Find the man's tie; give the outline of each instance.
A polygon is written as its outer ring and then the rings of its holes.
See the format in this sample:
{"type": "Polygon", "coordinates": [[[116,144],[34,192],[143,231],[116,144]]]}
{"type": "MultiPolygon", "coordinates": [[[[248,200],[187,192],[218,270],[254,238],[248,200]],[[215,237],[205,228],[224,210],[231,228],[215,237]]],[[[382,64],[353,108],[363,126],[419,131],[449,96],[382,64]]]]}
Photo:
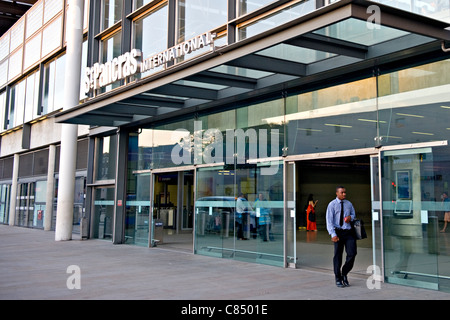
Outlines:
{"type": "Polygon", "coordinates": [[[341,209],[340,216],[340,220],[339,222],[341,227],[342,227],[344,219],[344,210],[343,201],[341,201],[341,209]]]}

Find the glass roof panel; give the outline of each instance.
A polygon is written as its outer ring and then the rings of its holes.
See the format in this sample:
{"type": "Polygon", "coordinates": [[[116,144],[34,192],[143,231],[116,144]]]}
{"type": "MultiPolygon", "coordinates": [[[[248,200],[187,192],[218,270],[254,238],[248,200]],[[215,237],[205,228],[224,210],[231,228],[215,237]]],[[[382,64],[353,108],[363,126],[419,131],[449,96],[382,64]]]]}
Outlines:
{"type": "Polygon", "coordinates": [[[203,82],[192,81],[184,80],[180,80],[173,83],[182,85],[195,87],[208,89],[217,90],[221,90],[229,87],[221,85],[207,83],[203,82]]]}
{"type": "Polygon", "coordinates": [[[256,54],[295,62],[304,63],[306,64],[315,62],[335,56],[335,54],[330,53],[296,46],[282,43],[267,49],[262,50],[256,53],[256,54]]]}
{"type": "Polygon", "coordinates": [[[245,77],[253,79],[260,79],[268,76],[273,75],[273,73],[262,71],[252,69],[237,67],[224,65],[220,65],[220,66],[211,69],[208,71],[216,72],[233,75],[245,77]]]}
{"type": "Polygon", "coordinates": [[[381,25],[376,25],[375,27],[370,23],[371,27],[368,27],[366,21],[353,18],[347,19],[314,31],[313,33],[328,37],[335,38],[341,40],[347,41],[369,46],[377,44],[404,36],[409,35],[410,33],[400,30],[381,25]]]}

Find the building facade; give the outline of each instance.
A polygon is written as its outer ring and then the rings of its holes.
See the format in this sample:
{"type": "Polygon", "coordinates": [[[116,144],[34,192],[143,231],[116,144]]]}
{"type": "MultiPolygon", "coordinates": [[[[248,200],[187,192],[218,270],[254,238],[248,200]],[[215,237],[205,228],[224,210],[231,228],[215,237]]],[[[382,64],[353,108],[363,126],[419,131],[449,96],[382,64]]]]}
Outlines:
{"type": "Polygon", "coordinates": [[[84,17],[79,104],[63,110],[66,39],[66,10],[71,1],[41,0],[0,39],[0,71],[1,134],[0,223],[51,230],[56,227],[61,127],[70,124],[78,126],[73,215],[73,232],[83,238],[108,240],[113,243],[176,249],[204,255],[288,267],[331,268],[330,240],[325,227],[325,207],[335,196],[335,186],[344,185],[360,219],[364,221],[369,237],[358,242],[358,257],[354,272],[379,275],[383,281],[446,291],[450,290],[446,226],[447,198],[450,178],[449,117],[450,108],[449,1],[379,1],[345,0],[336,2],[285,0],[272,1],[222,0],[84,1],[84,17]],[[317,227],[308,231],[305,205],[310,194],[316,199],[317,227]]]}

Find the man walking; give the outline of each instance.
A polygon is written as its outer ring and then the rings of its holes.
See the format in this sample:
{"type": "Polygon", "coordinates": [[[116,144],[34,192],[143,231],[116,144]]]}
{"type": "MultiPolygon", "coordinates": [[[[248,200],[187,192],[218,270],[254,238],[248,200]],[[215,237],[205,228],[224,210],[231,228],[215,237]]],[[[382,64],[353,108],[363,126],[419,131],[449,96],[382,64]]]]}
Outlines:
{"type": "Polygon", "coordinates": [[[349,286],[347,275],[353,267],[357,252],[356,243],[356,239],[351,227],[351,221],[355,219],[355,211],[351,202],[346,199],[346,189],[342,186],[338,186],[336,189],[336,199],[332,200],[327,207],[326,216],[327,229],[334,244],[334,252],[333,263],[336,282],[337,287],[342,287],[349,286]],[[346,260],[341,270],[344,247],[346,251],[346,260]]]}

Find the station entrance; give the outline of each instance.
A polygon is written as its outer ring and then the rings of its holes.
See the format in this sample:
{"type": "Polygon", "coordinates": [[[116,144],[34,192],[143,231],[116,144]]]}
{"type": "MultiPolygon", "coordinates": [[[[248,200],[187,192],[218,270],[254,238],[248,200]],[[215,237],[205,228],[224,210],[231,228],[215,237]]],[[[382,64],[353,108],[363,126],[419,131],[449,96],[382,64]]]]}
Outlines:
{"type": "Polygon", "coordinates": [[[194,203],[194,170],[187,170],[182,171],[163,172],[153,174],[154,187],[153,190],[153,228],[151,244],[158,247],[176,249],[193,253],[193,235],[194,203]]]}
{"type": "Polygon", "coordinates": [[[352,273],[366,274],[367,267],[372,265],[371,207],[371,200],[370,155],[362,155],[364,156],[345,157],[297,161],[295,174],[297,203],[296,210],[296,242],[297,264],[302,268],[312,268],[333,271],[332,259],[334,247],[326,227],[326,212],[328,204],[336,197],[335,190],[336,186],[344,186],[347,191],[347,198],[354,206],[357,218],[363,220],[369,237],[357,242],[358,253],[352,273]],[[315,204],[316,219],[315,224],[308,221],[306,209],[311,198],[315,204]]]}

